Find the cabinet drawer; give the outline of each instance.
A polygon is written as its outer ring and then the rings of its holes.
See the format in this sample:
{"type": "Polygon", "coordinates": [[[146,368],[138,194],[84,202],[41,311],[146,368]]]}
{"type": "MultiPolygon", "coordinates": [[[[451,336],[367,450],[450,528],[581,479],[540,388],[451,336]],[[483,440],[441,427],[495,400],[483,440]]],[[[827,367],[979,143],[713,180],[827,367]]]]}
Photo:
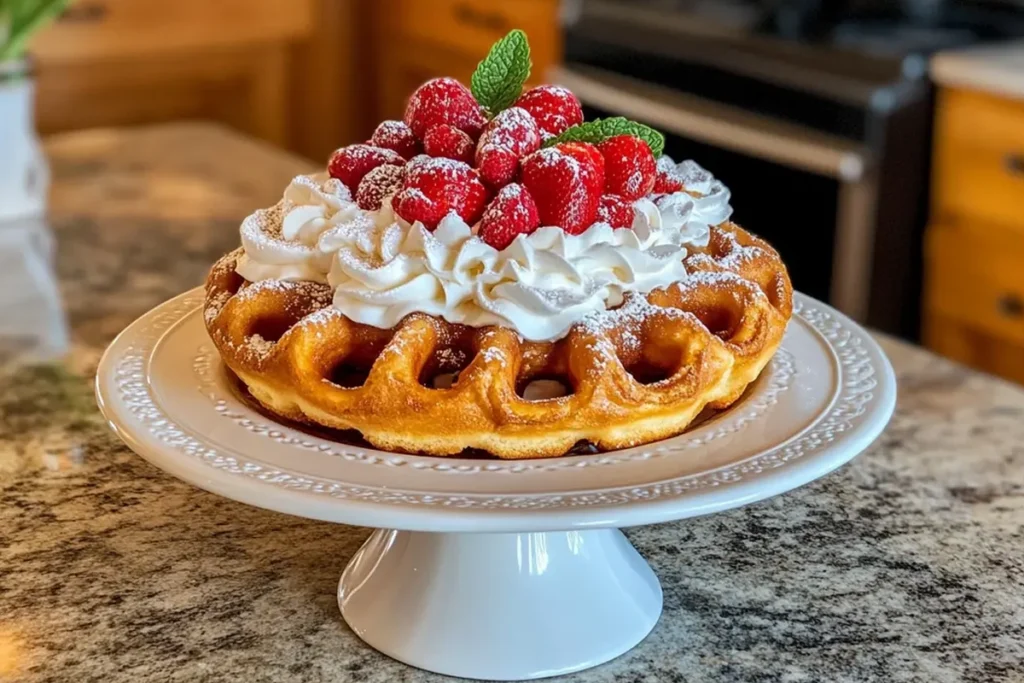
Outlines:
{"type": "MultiPolygon", "coordinates": [[[[437,0],[433,2],[418,0],[397,0],[393,3],[393,27],[406,37],[429,42],[472,57],[476,62],[483,58],[493,43],[512,29],[519,28],[528,34],[535,71],[548,68],[559,51],[558,0],[518,0],[514,2],[495,2],[491,0],[437,0]]],[[[535,72],[533,81],[544,77],[535,72]]]]}
{"type": "Polygon", "coordinates": [[[936,207],[940,217],[975,218],[1020,229],[1024,236],[1024,103],[1001,99],[978,93],[958,90],[944,90],[940,95],[937,130],[936,169],[936,207]]]}
{"type": "Polygon", "coordinates": [[[216,0],[176,0],[172,2],[154,2],[150,0],[80,0],[72,5],[58,21],[41,33],[33,44],[33,53],[42,64],[201,49],[298,38],[309,33],[312,21],[312,0],[216,0]]]}
{"type": "Polygon", "coordinates": [[[1014,231],[976,226],[965,228],[958,225],[935,225],[930,228],[927,247],[927,264],[926,305],[928,310],[967,324],[990,335],[1018,344],[1024,344],[1024,236],[1014,231]]]}

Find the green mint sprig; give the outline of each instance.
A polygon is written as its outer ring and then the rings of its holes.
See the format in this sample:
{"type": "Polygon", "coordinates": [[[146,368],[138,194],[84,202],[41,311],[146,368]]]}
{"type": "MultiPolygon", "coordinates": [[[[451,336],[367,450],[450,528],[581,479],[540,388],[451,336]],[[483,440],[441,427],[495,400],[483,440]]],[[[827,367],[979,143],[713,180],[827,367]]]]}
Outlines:
{"type": "Polygon", "coordinates": [[[545,148],[563,142],[585,142],[593,144],[599,143],[611,137],[622,135],[631,135],[646,141],[656,159],[662,155],[665,143],[664,136],[656,130],[650,127],[623,117],[612,117],[604,119],[597,119],[570,127],[559,135],[549,139],[544,144],[545,148]]]}
{"type": "Polygon", "coordinates": [[[523,85],[528,79],[532,65],[530,58],[530,49],[526,34],[521,30],[515,29],[494,44],[487,55],[478,65],[471,79],[471,91],[477,102],[485,108],[492,117],[513,104],[521,93],[523,85]]]}

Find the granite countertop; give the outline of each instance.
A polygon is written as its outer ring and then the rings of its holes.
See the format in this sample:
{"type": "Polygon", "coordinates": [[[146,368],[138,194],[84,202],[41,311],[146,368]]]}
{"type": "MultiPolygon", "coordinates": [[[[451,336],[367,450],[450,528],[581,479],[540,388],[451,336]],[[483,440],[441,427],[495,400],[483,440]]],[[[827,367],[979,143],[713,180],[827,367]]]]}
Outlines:
{"type": "Polygon", "coordinates": [[[999,96],[1020,100],[1024,100],[1024,41],[1012,41],[1004,43],[941,52],[932,58],[930,70],[935,81],[944,86],[984,91],[999,96]]]}
{"type": "MultiPolygon", "coordinates": [[[[0,680],[24,683],[218,682],[433,681],[441,678],[399,664],[366,647],[342,622],[334,600],[338,577],[368,530],[299,519],[248,507],[182,484],[130,453],[105,426],[94,405],[90,379],[103,346],[136,315],[201,281],[212,260],[237,244],[237,223],[250,209],[275,202],[290,176],[308,169],[308,164],[213,126],[195,124],[65,135],[48,141],[54,174],[53,219],[59,242],[58,264],[75,346],[64,364],[3,369],[0,399],[0,680]]],[[[592,682],[905,681],[993,683],[1024,680],[1024,390],[883,338],[899,377],[900,402],[890,427],[868,452],[826,479],[766,502],[714,516],[630,531],[628,535],[662,579],[665,611],[653,634],[632,652],[605,666],[565,679],[592,682]]]]}

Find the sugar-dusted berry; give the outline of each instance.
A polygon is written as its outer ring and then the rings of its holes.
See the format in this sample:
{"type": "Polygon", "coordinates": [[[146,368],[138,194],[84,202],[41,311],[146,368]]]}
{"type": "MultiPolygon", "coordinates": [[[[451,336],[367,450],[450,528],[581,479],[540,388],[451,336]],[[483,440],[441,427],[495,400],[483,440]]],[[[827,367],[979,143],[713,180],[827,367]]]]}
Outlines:
{"type": "Polygon", "coordinates": [[[665,154],[657,159],[655,181],[653,189],[653,193],[664,194],[677,192],[684,189],[683,177],[678,171],[677,166],[673,160],[665,154]]]}
{"type": "Polygon", "coordinates": [[[521,184],[513,183],[504,186],[490,203],[482,216],[479,231],[480,238],[489,245],[500,250],[510,245],[519,234],[531,234],[539,225],[539,218],[536,203],[528,191],[521,184]]]}
{"type": "Polygon", "coordinates": [[[427,158],[415,160],[407,166],[404,178],[392,201],[395,212],[409,223],[419,221],[432,231],[444,217],[453,211],[467,223],[471,225],[477,222],[483,212],[488,196],[487,189],[479,179],[478,174],[466,163],[444,158],[427,158]]]}
{"type": "Polygon", "coordinates": [[[504,148],[490,147],[485,150],[478,150],[476,157],[477,168],[482,179],[493,188],[498,188],[516,179],[519,172],[519,158],[515,153],[504,148]]]}
{"type": "Polygon", "coordinates": [[[418,139],[422,140],[430,128],[439,125],[451,125],[467,133],[474,141],[478,138],[486,122],[484,114],[469,89],[453,78],[436,78],[425,83],[416,90],[408,102],[404,117],[404,121],[410,128],[418,139]]]}
{"type": "Polygon", "coordinates": [[[400,186],[406,171],[406,167],[393,165],[382,165],[368,172],[361,181],[355,196],[358,206],[363,209],[372,211],[379,210],[384,198],[395,193],[400,186]]]}
{"type": "Polygon", "coordinates": [[[476,153],[476,164],[484,181],[493,187],[500,187],[514,180],[517,173],[519,159],[537,150],[542,142],[539,128],[533,118],[526,110],[519,107],[511,107],[500,112],[485,128],[478,145],[476,153]]]}
{"type": "Polygon", "coordinates": [[[553,85],[542,85],[533,88],[522,94],[514,105],[523,108],[532,115],[545,139],[559,135],[567,129],[583,122],[584,118],[581,104],[574,94],[566,88],[553,85]]]}
{"type": "Polygon", "coordinates": [[[432,157],[443,157],[472,164],[474,153],[474,144],[472,139],[463,131],[451,125],[437,125],[428,130],[423,139],[423,148],[426,154],[432,157]]]}
{"type": "Polygon", "coordinates": [[[406,159],[410,159],[422,151],[421,145],[411,128],[402,121],[394,120],[385,120],[377,126],[371,138],[369,143],[378,147],[393,150],[406,159]]]}
{"type": "Polygon", "coordinates": [[[597,213],[597,221],[604,222],[615,228],[628,228],[632,226],[635,212],[632,202],[620,196],[607,194],[601,197],[597,213]]]}
{"type": "Polygon", "coordinates": [[[647,143],[639,138],[631,135],[618,135],[605,140],[597,145],[605,161],[605,182],[604,191],[608,194],[619,195],[627,199],[637,199],[648,194],[654,189],[657,166],[656,161],[647,143]]]}
{"type": "Polygon", "coordinates": [[[568,234],[580,234],[595,221],[604,182],[603,160],[590,144],[583,143],[562,143],[552,147],[541,149],[522,160],[522,183],[532,196],[536,203],[541,224],[561,226],[568,234]]]}
{"type": "Polygon", "coordinates": [[[363,177],[371,170],[385,164],[403,166],[407,161],[395,151],[365,144],[355,144],[335,150],[328,163],[328,171],[330,176],[339,180],[355,193],[363,177]]]}

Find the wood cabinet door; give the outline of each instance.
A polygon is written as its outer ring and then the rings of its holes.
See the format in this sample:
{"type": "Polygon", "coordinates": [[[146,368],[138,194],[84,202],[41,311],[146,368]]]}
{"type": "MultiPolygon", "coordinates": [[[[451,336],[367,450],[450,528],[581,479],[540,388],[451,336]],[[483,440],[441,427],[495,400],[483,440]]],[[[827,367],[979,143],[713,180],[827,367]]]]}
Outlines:
{"type": "Polygon", "coordinates": [[[400,51],[382,51],[379,56],[380,74],[378,102],[378,115],[380,119],[401,119],[410,96],[422,83],[433,78],[447,76],[455,78],[463,83],[468,84],[479,60],[435,48],[431,50],[408,49],[400,51]]]}

